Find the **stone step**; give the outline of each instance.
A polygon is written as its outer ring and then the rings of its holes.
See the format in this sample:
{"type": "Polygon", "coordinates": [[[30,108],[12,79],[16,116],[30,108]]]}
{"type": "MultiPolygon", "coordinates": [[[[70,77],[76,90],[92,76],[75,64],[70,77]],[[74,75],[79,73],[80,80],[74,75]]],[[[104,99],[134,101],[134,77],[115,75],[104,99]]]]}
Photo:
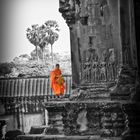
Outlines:
{"type": "Polygon", "coordinates": [[[67,97],[68,98],[64,97],[52,97],[47,99],[49,100],[47,101],[63,101],[61,100],[65,101],[68,101],[70,99],[67,97]]]}
{"type": "Polygon", "coordinates": [[[90,98],[89,101],[91,100],[94,101],[98,101],[102,102],[106,101],[110,101],[110,99],[108,98],[90,98]]]}
{"type": "Polygon", "coordinates": [[[102,92],[100,91],[94,92],[93,91],[88,93],[91,95],[102,96],[110,96],[110,93],[108,92],[102,92]]]}
{"type": "Polygon", "coordinates": [[[130,93],[120,93],[122,94],[118,93],[116,94],[111,94],[111,99],[114,100],[129,100],[130,98],[130,93]]]}
{"type": "Polygon", "coordinates": [[[90,89],[87,91],[94,92],[109,92],[109,90],[108,89],[100,88],[93,88],[95,89],[90,89]]]}
{"type": "Polygon", "coordinates": [[[120,100],[124,100],[125,101],[130,99],[130,97],[128,96],[120,96],[112,97],[111,95],[111,100],[115,101],[116,99],[116,101],[120,100]]]}
{"type": "Polygon", "coordinates": [[[108,90],[107,86],[97,85],[99,86],[95,85],[93,86],[83,86],[85,87],[81,86],[80,89],[85,90],[87,89],[92,91],[99,90],[103,90],[107,91],[108,90]]]}
{"type": "Polygon", "coordinates": [[[97,88],[95,87],[99,88],[97,87],[102,87],[106,88],[112,85],[112,86],[115,85],[115,82],[101,82],[99,83],[91,83],[85,84],[80,86],[79,88],[97,88]]]}
{"type": "Polygon", "coordinates": [[[93,98],[110,98],[110,95],[108,94],[102,95],[104,94],[90,94],[90,97],[93,98]]]}
{"type": "Polygon", "coordinates": [[[90,99],[96,99],[94,100],[101,99],[110,100],[110,93],[108,92],[103,92],[105,93],[99,92],[91,92],[87,94],[88,97],[89,95],[90,99]]]}

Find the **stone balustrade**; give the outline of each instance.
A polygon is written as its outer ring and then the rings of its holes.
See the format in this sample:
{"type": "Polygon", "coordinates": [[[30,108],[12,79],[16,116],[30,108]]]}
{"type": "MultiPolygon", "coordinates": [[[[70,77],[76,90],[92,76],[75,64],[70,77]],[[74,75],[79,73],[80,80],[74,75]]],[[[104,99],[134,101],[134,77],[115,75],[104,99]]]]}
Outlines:
{"type": "MultiPolygon", "coordinates": [[[[0,99],[2,103],[5,106],[6,114],[11,114],[19,112],[26,113],[30,113],[41,112],[43,109],[43,104],[41,103],[46,102],[52,100],[56,100],[56,99],[50,87],[50,81],[49,76],[45,76],[47,77],[39,77],[21,78],[10,78],[0,79],[0,99]]],[[[65,87],[66,87],[65,91],[64,96],[63,98],[68,97],[71,93],[71,75],[64,75],[65,83],[65,87]]]]}

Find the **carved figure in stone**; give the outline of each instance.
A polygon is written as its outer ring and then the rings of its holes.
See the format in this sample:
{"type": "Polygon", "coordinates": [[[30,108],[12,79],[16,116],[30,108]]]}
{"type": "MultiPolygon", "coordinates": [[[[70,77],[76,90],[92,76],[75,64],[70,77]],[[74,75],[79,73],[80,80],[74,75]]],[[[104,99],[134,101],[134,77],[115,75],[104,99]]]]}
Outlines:
{"type": "Polygon", "coordinates": [[[88,82],[92,82],[99,81],[100,77],[100,69],[98,63],[99,60],[98,55],[96,51],[96,49],[92,49],[91,47],[87,50],[85,50],[83,54],[84,54],[83,65],[84,63],[83,67],[84,66],[83,70],[84,76],[83,76],[85,81],[88,82]]]}
{"type": "Polygon", "coordinates": [[[106,76],[105,71],[106,71],[105,69],[105,65],[104,61],[101,65],[100,75],[100,79],[101,81],[105,81],[106,80],[106,76]]]}
{"type": "Polygon", "coordinates": [[[96,65],[95,62],[92,66],[91,73],[91,82],[95,82],[96,72],[96,65]]]}
{"type": "Polygon", "coordinates": [[[107,50],[104,50],[102,53],[102,61],[106,63],[108,60],[107,61],[108,57],[107,54],[107,50]]]}
{"type": "Polygon", "coordinates": [[[110,63],[107,64],[108,68],[107,66],[108,70],[108,80],[111,81],[113,80],[113,73],[112,64],[110,63]]]}
{"type": "Polygon", "coordinates": [[[85,64],[83,64],[83,80],[86,81],[87,81],[88,77],[88,74],[87,69],[85,64]]]}
{"type": "Polygon", "coordinates": [[[115,78],[114,67],[115,65],[114,64],[115,58],[114,53],[114,49],[109,49],[109,53],[108,64],[108,69],[110,70],[108,70],[110,74],[110,79],[109,77],[110,81],[113,81],[115,78]]]}
{"type": "Polygon", "coordinates": [[[115,60],[114,49],[112,48],[113,49],[105,50],[103,51],[102,56],[102,60],[105,64],[106,79],[107,81],[111,81],[115,80],[115,60]]]}
{"type": "Polygon", "coordinates": [[[95,49],[92,49],[91,52],[91,61],[94,62],[98,62],[99,59],[98,54],[97,54],[95,49]]]}
{"type": "Polygon", "coordinates": [[[109,62],[113,63],[115,60],[115,56],[114,49],[109,49],[109,62]]]}
{"type": "Polygon", "coordinates": [[[95,81],[98,82],[100,81],[100,69],[99,62],[96,66],[96,70],[95,81]]]}
{"type": "Polygon", "coordinates": [[[106,81],[108,81],[108,74],[109,76],[108,69],[108,64],[107,66],[108,62],[107,64],[108,60],[108,57],[107,50],[104,50],[102,54],[102,60],[105,64],[105,73],[106,81]]]}
{"type": "Polygon", "coordinates": [[[89,61],[87,60],[89,59],[87,59],[84,65],[84,79],[86,82],[90,82],[91,70],[91,65],[89,61]]]}

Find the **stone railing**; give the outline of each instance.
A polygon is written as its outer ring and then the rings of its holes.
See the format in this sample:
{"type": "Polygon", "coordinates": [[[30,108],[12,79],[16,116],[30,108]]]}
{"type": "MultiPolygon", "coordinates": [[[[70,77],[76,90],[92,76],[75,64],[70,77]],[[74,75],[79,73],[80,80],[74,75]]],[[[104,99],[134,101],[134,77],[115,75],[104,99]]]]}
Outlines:
{"type": "MultiPolygon", "coordinates": [[[[50,81],[49,76],[45,76],[43,77],[38,77],[20,78],[10,78],[0,79],[0,99],[3,104],[4,104],[5,108],[6,114],[12,114],[18,112],[28,113],[39,112],[43,110],[43,103],[49,101],[53,100],[57,100],[54,95],[50,87],[50,81]]],[[[68,98],[71,93],[71,84],[72,80],[71,75],[64,75],[65,83],[65,91],[63,99],[64,98],[68,98]]]]}

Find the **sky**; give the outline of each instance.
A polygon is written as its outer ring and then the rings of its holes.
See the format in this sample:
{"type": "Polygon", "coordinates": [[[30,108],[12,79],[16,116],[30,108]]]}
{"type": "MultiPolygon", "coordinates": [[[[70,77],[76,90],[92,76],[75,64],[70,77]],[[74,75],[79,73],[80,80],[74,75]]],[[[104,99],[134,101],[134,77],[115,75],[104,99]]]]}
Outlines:
{"type": "Polygon", "coordinates": [[[7,62],[12,61],[12,59],[22,54],[30,54],[30,53],[35,47],[30,43],[26,37],[26,29],[32,26],[30,25],[37,24],[42,25],[45,21],[50,20],[56,20],[58,23],[60,27],[59,38],[54,44],[54,52],[62,54],[65,52],[69,52],[70,54],[70,42],[69,29],[63,18],[61,14],[58,10],[59,6],[59,0],[1,0],[0,3],[0,21],[1,19],[0,26],[0,62],[7,62]]]}

